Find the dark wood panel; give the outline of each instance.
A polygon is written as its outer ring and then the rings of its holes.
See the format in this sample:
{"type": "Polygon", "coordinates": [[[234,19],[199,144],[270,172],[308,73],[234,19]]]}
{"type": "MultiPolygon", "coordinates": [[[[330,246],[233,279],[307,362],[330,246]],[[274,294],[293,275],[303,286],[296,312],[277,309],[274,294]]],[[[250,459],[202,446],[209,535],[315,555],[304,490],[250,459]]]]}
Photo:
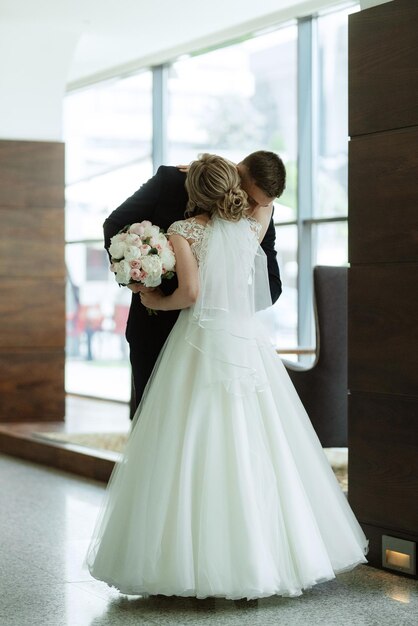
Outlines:
{"type": "Polygon", "coordinates": [[[59,421],[64,419],[65,409],[64,375],[65,367],[65,355],[64,350],[46,352],[38,351],[7,352],[0,351],[0,422],[25,421],[59,421]]]}
{"type": "Polygon", "coordinates": [[[46,280],[53,278],[65,279],[64,242],[64,212],[53,209],[29,209],[24,212],[19,209],[2,209],[0,213],[0,256],[1,260],[0,275],[10,278],[42,277],[46,280]]]}
{"type": "Polygon", "coordinates": [[[28,207],[51,208],[62,208],[64,204],[64,144],[56,142],[12,141],[1,140],[0,145],[0,208],[9,207],[24,208],[28,207]]]}
{"type": "Polygon", "coordinates": [[[349,415],[348,438],[349,455],[348,474],[348,499],[357,517],[365,523],[412,532],[418,532],[418,398],[374,394],[354,393],[349,396],[349,415]]]}
{"type": "Polygon", "coordinates": [[[389,133],[365,136],[353,139],[349,144],[349,258],[351,263],[358,263],[418,261],[418,211],[417,207],[418,153],[418,129],[409,129],[389,133]]]}
{"type": "Polygon", "coordinates": [[[63,348],[65,344],[65,284],[63,280],[49,280],[21,279],[17,280],[3,279],[0,283],[0,349],[15,348],[37,347],[41,349],[50,348],[63,348]]]}
{"type": "Polygon", "coordinates": [[[373,266],[355,266],[350,268],[348,274],[348,388],[352,390],[418,395],[418,265],[405,263],[403,264],[382,264],[373,266]]]}
{"type": "Polygon", "coordinates": [[[349,16],[349,134],[352,136],[384,130],[418,125],[418,2],[414,0],[396,0],[349,16]]]}
{"type": "MultiPolygon", "coordinates": [[[[362,523],[361,525],[369,541],[369,552],[366,558],[368,559],[369,565],[382,569],[382,535],[394,536],[398,538],[416,542],[418,541],[418,528],[416,534],[405,533],[396,529],[384,527],[385,528],[362,523]]],[[[412,579],[417,579],[418,575],[415,576],[399,572],[395,572],[397,576],[403,576],[412,579]]],[[[393,572],[393,570],[383,568],[389,572],[393,572]]]]}

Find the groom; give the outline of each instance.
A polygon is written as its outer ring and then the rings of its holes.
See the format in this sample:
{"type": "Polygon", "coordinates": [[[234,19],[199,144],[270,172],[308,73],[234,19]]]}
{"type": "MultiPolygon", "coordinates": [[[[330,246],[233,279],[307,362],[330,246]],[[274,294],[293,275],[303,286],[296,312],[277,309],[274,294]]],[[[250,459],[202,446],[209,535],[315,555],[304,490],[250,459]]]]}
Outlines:
{"type": "MultiPolygon", "coordinates": [[[[155,175],[121,205],[110,214],[103,224],[105,249],[108,250],[111,238],[126,225],[144,220],[148,220],[166,231],[173,222],[183,219],[188,198],[185,186],[186,173],[183,168],[165,166],[161,166],[155,175]]],[[[135,396],[131,401],[131,419],[140,400],[159,353],[178,316],[179,311],[160,312],[156,315],[149,316],[137,293],[145,288],[140,285],[128,285],[133,292],[126,330],[126,338],[129,344],[135,396]]],[[[242,189],[247,193],[250,207],[255,208],[260,205],[269,205],[284,192],[286,174],[283,163],[279,156],[272,152],[257,151],[244,158],[237,166],[241,181],[242,189]]],[[[275,227],[272,219],[261,246],[266,254],[271,295],[273,304],[278,298],[282,290],[279,268],[276,260],[275,241],[275,227]]],[[[175,278],[162,281],[161,288],[164,293],[171,294],[178,285],[175,278]]]]}

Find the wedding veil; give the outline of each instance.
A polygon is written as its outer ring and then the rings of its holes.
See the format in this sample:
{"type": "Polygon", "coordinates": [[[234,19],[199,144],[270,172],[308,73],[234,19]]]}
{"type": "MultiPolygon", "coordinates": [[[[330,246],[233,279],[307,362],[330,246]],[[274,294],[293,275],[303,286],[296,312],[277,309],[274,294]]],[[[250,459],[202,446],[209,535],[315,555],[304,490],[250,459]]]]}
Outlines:
{"type": "Polygon", "coordinates": [[[260,347],[270,345],[269,337],[256,317],[255,313],[272,305],[268,279],[266,255],[260,246],[257,237],[260,225],[252,218],[244,218],[237,222],[228,221],[215,216],[207,226],[203,240],[199,270],[200,287],[199,295],[189,319],[186,335],[186,340],[205,355],[205,377],[207,384],[223,383],[228,391],[239,394],[250,389],[261,389],[265,382],[261,374],[263,370],[260,363],[260,347]]]}

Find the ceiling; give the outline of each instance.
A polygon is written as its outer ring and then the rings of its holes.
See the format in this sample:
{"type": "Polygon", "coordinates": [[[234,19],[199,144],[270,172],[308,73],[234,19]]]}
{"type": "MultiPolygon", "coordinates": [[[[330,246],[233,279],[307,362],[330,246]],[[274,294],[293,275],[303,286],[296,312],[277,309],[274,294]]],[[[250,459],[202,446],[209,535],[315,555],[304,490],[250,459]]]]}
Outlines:
{"type": "MultiPolygon", "coordinates": [[[[310,13],[319,8],[337,4],[339,0],[264,0],[260,3],[253,0],[212,0],[208,2],[195,0],[0,0],[0,18],[3,27],[39,27],[44,32],[72,32],[75,43],[66,79],[67,85],[71,88],[154,63],[159,63],[179,55],[241,36],[246,33],[310,13]]],[[[54,40],[55,47],[59,46],[59,38],[54,40]]]]}

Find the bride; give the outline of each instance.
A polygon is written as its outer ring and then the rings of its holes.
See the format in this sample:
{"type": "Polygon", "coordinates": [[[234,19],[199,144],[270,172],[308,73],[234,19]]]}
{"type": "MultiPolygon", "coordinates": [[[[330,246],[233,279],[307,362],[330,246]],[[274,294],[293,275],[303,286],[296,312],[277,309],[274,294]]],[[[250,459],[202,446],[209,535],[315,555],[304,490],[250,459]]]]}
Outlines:
{"type": "Polygon", "coordinates": [[[368,542],[336,479],[310,421],[284,368],[255,312],[271,305],[265,256],[259,245],[271,219],[271,206],[259,207],[251,215],[235,166],[219,156],[205,154],[191,164],[186,181],[189,198],[189,218],[172,224],[168,232],[176,255],[178,289],[167,297],[157,290],[140,296],[144,305],[158,311],[183,309],[161,352],[135,416],[122,461],[115,467],[87,555],[87,563],[91,575],[126,594],[152,594],[253,599],[272,595],[299,596],[302,591],[367,561],[368,542]]]}

